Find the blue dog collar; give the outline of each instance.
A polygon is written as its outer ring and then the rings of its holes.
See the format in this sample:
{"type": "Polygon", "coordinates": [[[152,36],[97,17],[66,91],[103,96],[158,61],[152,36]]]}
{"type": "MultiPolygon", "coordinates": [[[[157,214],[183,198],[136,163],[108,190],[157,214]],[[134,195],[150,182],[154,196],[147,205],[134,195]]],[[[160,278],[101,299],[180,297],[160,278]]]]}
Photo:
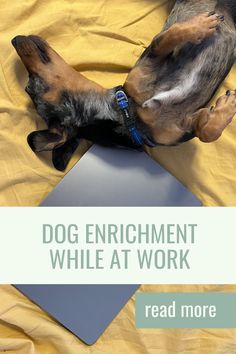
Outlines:
{"type": "Polygon", "coordinates": [[[135,121],[134,117],[130,114],[129,103],[128,98],[123,89],[123,86],[117,86],[115,89],[115,95],[117,103],[123,115],[125,125],[133,141],[136,145],[140,146],[144,144],[143,139],[137,128],[136,129],[135,121]]]}

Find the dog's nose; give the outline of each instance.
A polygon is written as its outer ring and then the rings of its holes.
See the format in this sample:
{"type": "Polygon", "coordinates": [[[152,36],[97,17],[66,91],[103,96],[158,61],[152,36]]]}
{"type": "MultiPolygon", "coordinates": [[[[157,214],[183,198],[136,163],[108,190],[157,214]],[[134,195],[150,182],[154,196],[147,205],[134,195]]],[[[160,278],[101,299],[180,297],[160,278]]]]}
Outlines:
{"type": "Polygon", "coordinates": [[[16,47],[17,41],[17,36],[13,38],[11,42],[14,47],[16,47]]]}
{"type": "Polygon", "coordinates": [[[14,47],[16,47],[19,42],[23,41],[26,37],[21,35],[17,35],[19,36],[14,37],[11,42],[14,47]]]}

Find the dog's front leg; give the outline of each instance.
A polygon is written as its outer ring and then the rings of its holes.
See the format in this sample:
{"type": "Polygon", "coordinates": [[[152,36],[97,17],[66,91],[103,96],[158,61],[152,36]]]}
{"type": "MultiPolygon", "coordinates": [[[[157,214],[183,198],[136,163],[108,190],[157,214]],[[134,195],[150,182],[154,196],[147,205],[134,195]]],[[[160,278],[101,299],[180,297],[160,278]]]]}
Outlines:
{"type": "Polygon", "coordinates": [[[224,130],[231,122],[233,118],[236,113],[236,91],[227,91],[226,94],[218,99],[215,106],[210,109],[205,108],[198,111],[193,115],[192,120],[192,127],[195,132],[195,134],[201,141],[206,142],[212,142],[218,139],[221,135],[224,130]]]}
{"type": "Polygon", "coordinates": [[[176,23],[172,25],[169,29],[163,32],[158,35],[153,39],[150,47],[152,54],[153,54],[159,57],[165,57],[171,53],[177,48],[180,47],[189,42],[196,44],[198,44],[204,39],[213,35],[218,25],[224,20],[224,16],[219,15],[211,12],[212,13],[205,13],[194,17],[188,21],[176,23]]]}

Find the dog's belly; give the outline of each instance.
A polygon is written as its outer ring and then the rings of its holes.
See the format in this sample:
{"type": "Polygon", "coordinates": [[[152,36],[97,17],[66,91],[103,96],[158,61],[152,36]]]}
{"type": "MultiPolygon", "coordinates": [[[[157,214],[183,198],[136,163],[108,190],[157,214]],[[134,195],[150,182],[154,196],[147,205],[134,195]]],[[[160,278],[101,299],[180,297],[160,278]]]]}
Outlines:
{"type": "Polygon", "coordinates": [[[171,89],[160,91],[159,89],[150,99],[146,100],[143,104],[143,107],[153,108],[157,105],[164,105],[173,104],[175,105],[182,102],[188,98],[188,96],[193,94],[194,90],[195,87],[199,84],[200,78],[199,70],[195,67],[194,71],[188,74],[184,74],[180,79],[178,83],[176,83],[171,89]]]}
{"type": "MultiPolygon", "coordinates": [[[[152,73],[151,85],[140,79],[142,90],[149,93],[142,103],[142,108],[152,108],[157,110],[163,108],[165,112],[176,111],[188,114],[194,112],[208,103],[234,63],[234,54],[236,46],[236,34],[234,26],[229,19],[220,25],[213,36],[204,40],[198,45],[188,43],[183,47],[178,49],[163,61],[152,61],[151,65],[154,69],[152,73]]],[[[217,0],[211,0],[205,1],[201,0],[197,1],[176,1],[175,6],[164,27],[165,30],[175,23],[185,21],[201,13],[216,10],[223,11],[217,8],[217,0]]],[[[146,59],[148,60],[148,48],[137,64],[142,66],[146,59]]]]}
{"type": "Polygon", "coordinates": [[[161,114],[161,111],[174,113],[184,115],[193,113],[200,108],[204,107],[208,103],[231,68],[234,62],[234,49],[236,45],[236,36],[234,32],[230,32],[225,25],[220,29],[218,29],[214,36],[205,40],[200,45],[187,44],[182,49],[165,60],[165,62],[155,64],[155,73],[156,77],[152,92],[145,100],[142,104],[143,108],[152,108],[160,111],[159,118],[161,114]]]}

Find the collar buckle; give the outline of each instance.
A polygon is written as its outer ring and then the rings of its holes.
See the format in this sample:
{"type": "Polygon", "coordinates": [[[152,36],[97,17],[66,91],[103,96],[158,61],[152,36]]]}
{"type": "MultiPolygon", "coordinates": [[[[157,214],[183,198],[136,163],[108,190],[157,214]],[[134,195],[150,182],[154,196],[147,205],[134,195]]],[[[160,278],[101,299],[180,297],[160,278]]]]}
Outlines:
{"type": "Polygon", "coordinates": [[[143,140],[141,135],[137,129],[135,125],[135,121],[133,116],[130,114],[129,105],[129,101],[127,96],[124,91],[122,86],[117,86],[115,89],[115,95],[117,103],[123,115],[125,125],[129,132],[132,139],[135,144],[139,146],[143,145],[143,140]]]}
{"type": "Polygon", "coordinates": [[[127,109],[129,106],[129,102],[126,94],[125,94],[123,90],[118,90],[116,93],[116,99],[119,106],[121,110],[127,109]]]}

